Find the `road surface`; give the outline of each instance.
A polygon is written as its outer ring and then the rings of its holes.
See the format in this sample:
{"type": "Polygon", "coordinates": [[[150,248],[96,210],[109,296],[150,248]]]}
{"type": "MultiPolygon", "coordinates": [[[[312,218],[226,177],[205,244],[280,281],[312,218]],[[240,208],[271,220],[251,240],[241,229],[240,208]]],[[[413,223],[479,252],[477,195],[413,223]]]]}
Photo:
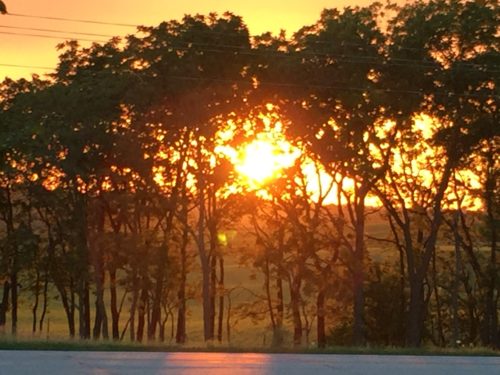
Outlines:
{"type": "Polygon", "coordinates": [[[50,351],[0,351],[0,375],[29,375],[33,374],[54,375],[65,374],[78,375],[83,374],[100,375],[157,374],[180,375],[319,375],[333,374],[352,375],[368,374],[373,375],[412,375],[416,374],[435,375],[475,375],[500,375],[500,357],[454,357],[432,356],[410,356],[297,354],[178,353],[110,352],[72,352],[50,351]]]}

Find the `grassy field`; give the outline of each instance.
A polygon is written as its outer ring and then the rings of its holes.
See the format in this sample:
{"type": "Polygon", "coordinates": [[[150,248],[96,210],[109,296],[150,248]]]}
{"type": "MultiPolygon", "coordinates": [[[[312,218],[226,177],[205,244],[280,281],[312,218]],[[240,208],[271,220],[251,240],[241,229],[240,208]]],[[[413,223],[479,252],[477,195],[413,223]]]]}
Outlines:
{"type": "MultiPolygon", "coordinates": [[[[125,334],[123,343],[107,342],[102,343],[73,341],[68,339],[67,321],[60,301],[55,290],[51,288],[49,304],[43,331],[33,334],[31,330],[32,325],[31,304],[32,298],[29,292],[21,289],[18,334],[15,340],[9,338],[10,327],[8,322],[4,333],[0,332],[0,346],[7,348],[35,348],[39,346],[43,348],[63,348],[74,349],[87,347],[97,350],[110,350],[122,348],[126,350],[173,350],[177,348],[171,344],[175,341],[171,334],[172,326],[171,318],[166,325],[166,338],[163,344],[135,344],[128,341],[129,333],[125,334]]],[[[239,316],[236,311],[239,304],[255,300],[255,294],[263,294],[263,277],[251,269],[239,264],[238,246],[231,246],[226,249],[225,262],[225,285],[227,289],[241,287],[232,293],[233,314],[231,318],[231,340],[228,344],[226,333],[226,322],[224,322],[224,346],[212,344],[211,348],[223,350],[235,350],[250,349],[265,352],[270,345],[272,337],[268,317],[258,322],[239,316]]],[[[203,339],[202,302],[198,292],[198,296],[188,302],[187,333],[187,346],[183,346],[182,351],[191,348],[208,349],[203,339]]],[[[397,256],[396,250],[386,243],[369,240],[368,245],[370,258],[376,262],[383,262],[395,260],[397,256]]],[[[367,231],[371,236],[379,238],[387,238],[389,231],[386,221],[378,215],[373,215],[367,223],[367,231]]],[[[195,257],[189,281],[196,291],[201,291],[201,278],[197,256],[195,257]]],[[[124,327],[129,316],[129,304],[126,303],[121,314],[120,329],[124,327]]],[[[304,344],[303,351],[315,350],[314,336],[315,328],[312,328],[310,340],[310,344],[304,344]]],[[[285,331],[285,337],[290,345],[292,328],[289,321],[285,331]]],[[[245,245],[251,249],[252,243],[246,239],[240,239],[245,245]]],[[[344,350],[358,352],[367,349],[346,349],[344,350]]],[[[482,353],[482,349],[465,350],[473,353],[477,350],[482,353]]],[[[109,303],[109,290],[106,290],[106,297],[109,303]]],[[[337,353],[345,349],[332,349],[337,353]]],[[[288,299],[288,293],[285,289],[285,298],[288,299]]],[[[124,293],[120,290],[119,298],[124,293]]],[[[382,350],[396,350],[391,348],[382,350]]],[[[448,353],[440,350],[439,353],[448,353]]]]}
{"type": "MultiPolygon", "coordinates": [[[[239,287],[232,294],[231,340],[230,345],[234,347],[248,348],[269,347],[272,338],[269,326],[269,318],[256,322],[238,315],[237,310],[238,304],[255,301],[255,295],[263,295],[263,278],[261,274],[247,266],[242,266],[239,262],[239,249],[245,247],[247,252],[252,251],[255,241],[250,239],[241,232],[235,236],[233,244],[227,247],[225,251],[225,287],[229,289],[239,287]]],[[[21,289],[20,294],[19,309],[18,338],[24,342],[31,340],[57,340],[66,340],[68,336],[67,320],[55,288],[51,288],[49,303],[43,331],[32,334],[32,297],[29,292],[21,289]]],[[[204,347],[203,334],[202,303],[200,294],[201,286],[201,273],[197,256],[195,255],[188,282],[198,292],[196,297],[188,301],[187,333],[188,345],[199,347],[204,347]]],[[[379,215],[375,213],[367,224],[367,231],[372,237],[387,238],[389,231],[386,221],[379,215]]],[[[396,252],[386,244],[370,240],[370,257],[376,261],[384,261],[394,256],[396,252]]],[[[130,304],[126,302],[120,316],[120,331],[124,327],[129,317],[129,308],[130,304]]],[[[166,323],[166,345],[174,342],[171,332],[172,319],[166,323]]],[[[290,323],[285,328],[285,338],[291,341],[292,327],[290,323]]],[[[305,347],[314,346],[314,327],[311,332],[310,344],[305,347]]],[[[104,296],[109,307],[109,291],[107,288],[104,296]]],[[[226,321],[224,323],[224,341],[227,345],[226,321]]],[[[285,288],[285,303],[288,303],[288,292],[285,288]]],[[[10,332],[10,327],[8,323],[5,328],[6,332],[10,332]]],[[[124,335],[125,343],[129,336],[128,332],[124,335]]],[[[91,307],[94,307],[93,295],[91,297],[91,307]]],[[[119,300],[124,291],[119,291],[119,300]]],[[[108,306],[108,317],[110,325],[109,310],[108,306]]]]}
{"type": "Polygon", "coordinates": [[[58,340],[31,340],[3,337],[0,341],[0,350],[40,350],[63,351],[98,351],[165,352],[219,352],[238,353],[242,352],[263,353],[293,353],[316,354],[350,354],[373,355],[415,355],[438,356],[500,356],[500,351],[484,348],[468,348],[448,349],[429,347],[416,349],[408,348],[382,347],[331,347],[323,349],[311,348],[302,348],[298,349],[286,348],[277,349],[258,347],[250,347],[244,348],[240,347],[211,344],[179,346],[154,343],[155,344],[144,344],[106,341],[58,340]]]}
{"type": "MultiPolygon", "coordinates": [[[[32,298],[29,292],[21,290],[19,304],[17,337],[24,342],[31,340],[66,340],[68,336],[67,319],[55,289],[51,288],[49,301],[43,331],[32,334],[32,298]]],[[[226,258],[226,287],[231,288],[237,286],[245,287],[232,294],[233,313],[238,304],[254,298],[251,293],[259,294],[262,290],[262,281],[260,277],[251,277],[253,271],[239,265],[236,256],[230,254],[226,258]]],[[[243,347],[251,347],[258,346],[270,339],[270,335],[267,328],[268,322],[264,321],[254,325],[249,319],[242,319],[233,314],[232,319],[233,323],[231,335],[231,345],[243,347]]],[[[202,301],[200,295],[188,301],[187,331],[188,341],[191,345],[203,345],[202,301]]],[[[197,263],[195,263],[189,281],[197,290],[201,290],[200,280],[201,276],[197,263]]],[[[120,318],[120,331],[124,328],[129,317],[129,303],[125,303],[120,318]]],[[[171,327],[172,321],[170,317],[166,325],[166,344],[174,342],[175,338],[171,336],[171,327]]],[[[4,333],[0,332],[0,340],[11,331],[9,321],[4,328],[4,333]]],[[[106,305],[109,306],[109,289],[105,291],[106,305]]],[[[94,305],[93,296],[91,297],[92,314],[94,305]]],[[[124,337],[126,343],[129,336],[129,330],[124,337]]],[[[224,335],[226,335],[226,324],[224,320],[224,335]]],[[[123,293],[123,290],[119,290],[119,299],[123,293]]],[[[108,307],[108,314],[109,324],[111,324],[109,313],[108,307]]],[[[78,317],[78,312],[76,312],[76,324],[78,317]]],[[[37,315],[40,317],[40,307],[37,315]]],[[[90,320],[93,322],[93,315],[90,320]]]]}

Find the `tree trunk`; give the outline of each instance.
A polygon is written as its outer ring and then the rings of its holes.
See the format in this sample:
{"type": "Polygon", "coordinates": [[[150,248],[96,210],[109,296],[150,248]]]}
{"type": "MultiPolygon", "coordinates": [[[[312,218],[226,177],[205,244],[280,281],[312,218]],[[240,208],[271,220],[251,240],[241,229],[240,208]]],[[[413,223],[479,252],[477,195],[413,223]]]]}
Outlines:
{"type": "Polygon", "coordinates": [[[102,336],[106,339],[108,338],[107,327],[107,318],[106,309],[104,301],[104,293],[105,273],[102,268],[102,264],[95,270],[96,276],[96,296],[95,307],[96,305],[95,318],[93,332],[93,338],[98,339],[102,336]]]}
{"type": "Polygon", "coordinates": [[[91,335],[91,330],[90,297],[90,287],[88,281],[84,282],[83,297],[83,301],[84,309],[83,307],[84,316],[83,314],[84,325],[83,338],[88,339],[90,339],[91,335]]]}
{"type": "Polygon", "coordinates": [[[188,234],[187,229],[184,229],[183,234],[183,239],[180,251],[181,259],[181,268],[180,283],[177,296],[178,296],[177,324],[176,335],[176,344],[184,344],[186,341],[186,280],[187,276],[186,251],[188,239],[188,234]]]}
{"type": "Polygon", "coordinates": [[[365,332],[364,309],[365,302],[364,291],[364,264],[365,242],[364,238],[365,234],[365,206],[364,202],[366,193],[359,193],[359,189],[357,187],[357,195],[362,195],[357,197],[358,201],[355,207],[355,244],[353,262],[353,313],[354,317],[353,332],[353,344],[356,346],[365,346],[365,332]]]}
{"type": "Polygon", "coordinates": [[[43,298],[42,309],[40,318],[39,323],[39,328],[40,334],[43,330],[43,325],[47,310],[48,304],[48,285],[49,283],[48,270],[46,270],[44,281],[44,284],[42,298],[43,298]]]}
{"type": "Polygon", "coordinates": [[[454,245],[455,264],[454,277],[453,281],[452,308],[453,313],[452,318],[453,321],[452,326],[452,346],[457,347],[460,338],[459,319],[458,315],[459,309],[459,289],[460,283],[461,265],[460,244],[460,240],[458,230],[458,222],[460,216],[458,210],[454,213],[453,222],[454,245]]]}
{"type": "Polygon", "coordinates": [[[217,264],[217,258],[214,250],[211,251],[210,262],[210,308],[211,306],[210,315],[210,330],[212,333],[212,339],[215,339],[215,329],[216,307],[217,283],[217,272],[216,268],[217,264]]]}
{"type": "Polygon", "coordinates": [[[162,319],[160,324],[159,335],[160,342],[162,342],[162,344],[165,340],[165,331],[166,325],[168,321],[168,314],[165,314],[165,318],[162,319]]]}
{"type": "Polygon", "coordinates": [[[207,258],[201,260],[202,264],[202,279],[203,287],[202,285],[203,309],[204,335],[204,340],[207,341],[213,340],[213,325],[211,325],[212,304],[210,303],[212,302],[210,286],[210,265],[207,258]]]}
{"type": "Polygon", "coordinates": [[[219,298],[218,321],[218,331],[217,338],[219,342],[222,342],[223,331],[224,307],[224,297],[225,299],[224,292],[224,261],[221,255],[219,258],[219,289],[218,287],[219,293],[219,298]]]}
{"type": "Polygon", "coordinates": [[[138,302],[139,298],[140,286],[138,280],[138,273],[136,265],[132,265],[133,269],[132,271],[133,275],[133,289],[131,306],[130,311],[130,316],[129,320],[130,324],[130,339],[133,343],[136,339],[135,320],[138,302]]]}
{"type": "MultiPolygon", "coordinates": [[[[75,330],[74,315],[68,299],[68,295],[66,290],[60,281],[58,277],[53,278],[53,280],[57,290],[58,290],[59,294],[66,315],[68,326],[69,333],[70,337],[75,337],[75,330]]],[[[57,270],[52,271],[57,273],[57,270]]]]}
{"type": "MultiPolygon", "coordinates": [[[[15,242],[14,231],[15,233],[14,224],[14,209],[10,187],[5,187],[6,199],[6,214],[4,218],[4,221],[6,225],[7,245],[7,255],[6,259],[8,260],[10,267],[9,283],[11,302],[11,331],[13,335],[16,335],[17,329],[17,319],[18,297],[18,288],[17,273],[18,271],[17,246],[15,242]]],[[[2,303],[5,314],[8,309],[8,292],[5,294],[5,283],[4,286],[4,299],[7,298],[6,303],[2,303]]]]}
{"type": "Polygon", "coordinates": [[[13,271],[11,274],[11,282],[10,280],[11,286],[11,321],[12,335],[16,335],[17,331],[18,309],[18,276],[17,271],[13,271]]]}
{"type": "Polygon", "coordinates": [[[35,334],[37,329],[37,323],[38,321],[37,316],[39,303],[40,293],[40,273],[38,269],[36,271],[36,276],[34,292],[35,301],[34,301],[32,309],[32,333],[35,334]]]}
{"type": "Polygon", "coordinates": [[[272,347],[281,347],[284,342],[283,330],[284,310],[284,306],[283,283],[282,278],[278,275],[276,279],[277,294],[276,317],[276,326],[273,332],[273,336],[272,347]]]}
{"type": "Polygon", "coordinates": [[[9,281],[5,281],[3,287],[3,292],[2,301],[0,305],[0,328],[5,326],[7,321],[7,312],[9,309],[10,285],[11,285],[9,281]]]}
{"type": "Polygon", "coordinates": [[[178,299],[177,312],[177,321],[175,338],[177,344],[184,344],[186,341],[186,291],[187,269],[187,256],[186,252],[189,241],[188,216],[187,198],[185,193],[185,189],[182,190],[181,207],[181,212],[180,219],[183,225],[182,240],[180,248],[180,277],[179,288],[177,294],[178,299]]]}
{"type": "Polygon", "coordinates": [[[90,308],[89,273],[89,267],[90,263],[89,258],[88,231],[88,223],[87,219],[88,207],[87,197],[76,190],[73,191],[73,213],[74,229],[77,238],[75,243],[76,249],[76,254],[78,258],[77,265],[78,268],[76,273],[77,277],[77,286],[79,313],[79,334],[81,339],[89,339],[91,335],[90,308]]]}
{"type": "Polygon", "coordinates": [[[155,285],[152,303],[151,323],[148,330],[148,340],[154,340],[156,332],[156,327],[161,324],[161,312],[162,298],[164,286],[165,276],[165,267],[166,269],[168,254],[167,256],[168,249],[168,245],[165,243],[164,245],[165,249],[160,249],[160,254],[157,265],[157,270],[155,279],[155,285]]]}
{"type": "Polygon", "coordinates": [[[113,340],[119,340],[120,336],[119,329],[119,320],[120,314],[118,310],[117,302],[117,289],[116,270],[114,267],[109,270],[110,286],[110,305],[112,325],[112,336],[113,340]]]}
{"type": "Polygon", "coordinates": [[[205,212],[204,189],[204,185],[201,178],[200,180],[199,195],[199,203],[198,207],[199,211],[197,241],[197,245],[200,259],[202,274],[202,288],[203,310],[204,341],[208,341],[213,340],[214,336],[212,315],[213,310],[212,305],[211,276],[211,269],[210,258],[207,252],[205,241],[205,212]]]}
{"type": "Polygon", "coordinates": [[[83,339],[87,338],[86,335],[86,328],[85,311],[84,290],[84,281],[80,281],[80,286],[78,295],[79,313],[79,333],[80,339],[83,339]]]}
{"type": "MultiPolygon", "coordinates": [[[[167,214],[166,227],[164,231],[163,245],[160,249],[159,259],[157,264],[156,281],[153,298],[153,302],[150,326],[148,330],[148,337],[150,340],[154,339],[156,331],[156,327],[161,324],[161,310],[164,286],[166,274],[166,270],[168,259],[169,242],[171,233],[173,229],[173,220],[175,216],[173,211],[171,211],[167,214]]],[[[175,205],[175,198],[172,204],[175,205]]]]}
{"type": "Polygon", "coordinates": [[[266,253],[266,257],[264,265],[264,286],[266,293],[267,306],[269,311],[272,329],[274,333],[276,329],[276,321],[274,312],[274,308],[272,299],[270,283],[270,274],[269,259],[267,255],[266,253]]]}
{"type": "Polygon", "coordinates": [[[71,276],[70,280],[69,295],[70,299],[69,300],[69,306],[67,314],[68,316],[68,325],[70,336],[71,338],[75,337],[76,333],[75,317],[76,305],[76,294],[74,280],[71,276]]]}
{"type": "Polygon", "coordinates": [[[293,347],[299,347],[302,343],[302,335],[303,331],[301,315],[300,310],[300,294],[301,280],[296,279],[292,281],[290,291],[292,310],[292,317],[294,329],[293,342],[293,347]]]}
{"type": "Polygon", "coordinates": [[[145,317],[147,306],[147,289],[145,285],[145,280],[143,280],[143,285],[139,302],[138,311],[138,321],[136,339],[139,342],[143,342],[145,323],[145,317]]]}
{"type": "MultiPolygon", "coordinates": [[[[496,164],[495,151],[487,153],[487,169],[488,173],[485,185],[485,202],[487,214],[487,222],[489,234],[490,251],[489,264],[486,273],[487,281],[485,286],[487,287],[486,298],[485,324],[483,329],[484,343],[490,347],[500,348],[500,334],[498,324],[498,296],[500,292],[498,285],[498,279],[499,267],[497,263],[497,238],[499,230],[498,224],[499,220],[496,214],[499,212],[498,201],[498,170],[496,164]]],[[[490,147],[494,150],[495,146],[490,147]]]]}
{"type": "Polygon", "coordinates": [[[325,348],[326,346],[325,318],[325,290],[321,290],[318,292],[316,304],[317,308],[317,342],[319,348],[325,348]]]}
{"type": "Polygon", "coordinates": [[[437,323],[438,339],[437,341],[439,346],[445,346],[445,340],[443,324],[442,310],[441,303],[441,299],[439,294],[439,290],[437,277],[436,256],[435,251],[433,255],[432,266],[432,277],[433,289],[436,306],[437,323]]]}
{"type": "Polygon", "coordinates": [[[420,347],[421,343],[423,328],[425,305],[423,280],[419,277],[415,275],[410,275],[410,296],[407,327],[406,336],[406,345],[413,348],[420,347]]]}

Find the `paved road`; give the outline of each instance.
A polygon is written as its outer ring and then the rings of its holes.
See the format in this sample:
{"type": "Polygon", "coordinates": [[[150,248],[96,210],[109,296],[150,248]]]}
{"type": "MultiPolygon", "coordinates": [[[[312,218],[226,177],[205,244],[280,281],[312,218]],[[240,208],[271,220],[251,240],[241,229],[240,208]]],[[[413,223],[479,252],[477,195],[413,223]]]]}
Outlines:
{"type": "Polygon", "coordinates": [[[69,374],[114,375],[143,374],[194,375],[321,375],[332,374],[353,375],[357,374],[382,375],[412,375],[416,374],[435,375],[500,375],[500,357],[385,356],[373,355],[317,355],[271,354],[194,353],[150,353],[128,352],[68,352],[46,351],[0,351],[0,375],[46,374],[50,375],[69,374]]]}

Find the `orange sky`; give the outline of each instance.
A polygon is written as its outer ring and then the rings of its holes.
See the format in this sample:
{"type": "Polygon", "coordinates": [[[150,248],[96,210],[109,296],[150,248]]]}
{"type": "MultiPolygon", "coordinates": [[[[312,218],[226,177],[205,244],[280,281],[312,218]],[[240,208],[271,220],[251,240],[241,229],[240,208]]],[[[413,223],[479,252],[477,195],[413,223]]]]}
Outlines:
{"type": "Polygon", "coordinates": [[[314,23],[318,19],[322,9],[330,7],[341,8],[348,5],[366,5],[372,3],[372,0],[287,0],[257,0],[249,1],[209,0],[185,0],[181,1],[163,0],[140,1],[136,0],[91,0],[81,1],[59,0],[3,0],[12,15],[0,15],[0,35],[0,80],[7,76],[13,78],[28,77],[34,72],[42,74],[50,71],[41,69],[7,67],[2,64],[54,67],[57,60],[56,44],[71,37],[95,39],[104,39],[96,36],[77,36],[67,32],[81,32],[101,34],[124,35],[133,32],[134,28],[57,21],[15,16],[16,14],[94,20],[109,22],[148,25],[155,25],[165,20],[180,19],[184,14],[207,13],[214,11],[221,13],[228,10],[243,17],[253,35],[268,31],[276,32],[285,28],[290,35],[302,26],[314,23]],[[39,34],[57,36],[55,39],[21,36],[4,33],[39,34]],[[12,27],[61,30],[66,33],[54,33],[43,31],[13,29],[12,27]]]}

